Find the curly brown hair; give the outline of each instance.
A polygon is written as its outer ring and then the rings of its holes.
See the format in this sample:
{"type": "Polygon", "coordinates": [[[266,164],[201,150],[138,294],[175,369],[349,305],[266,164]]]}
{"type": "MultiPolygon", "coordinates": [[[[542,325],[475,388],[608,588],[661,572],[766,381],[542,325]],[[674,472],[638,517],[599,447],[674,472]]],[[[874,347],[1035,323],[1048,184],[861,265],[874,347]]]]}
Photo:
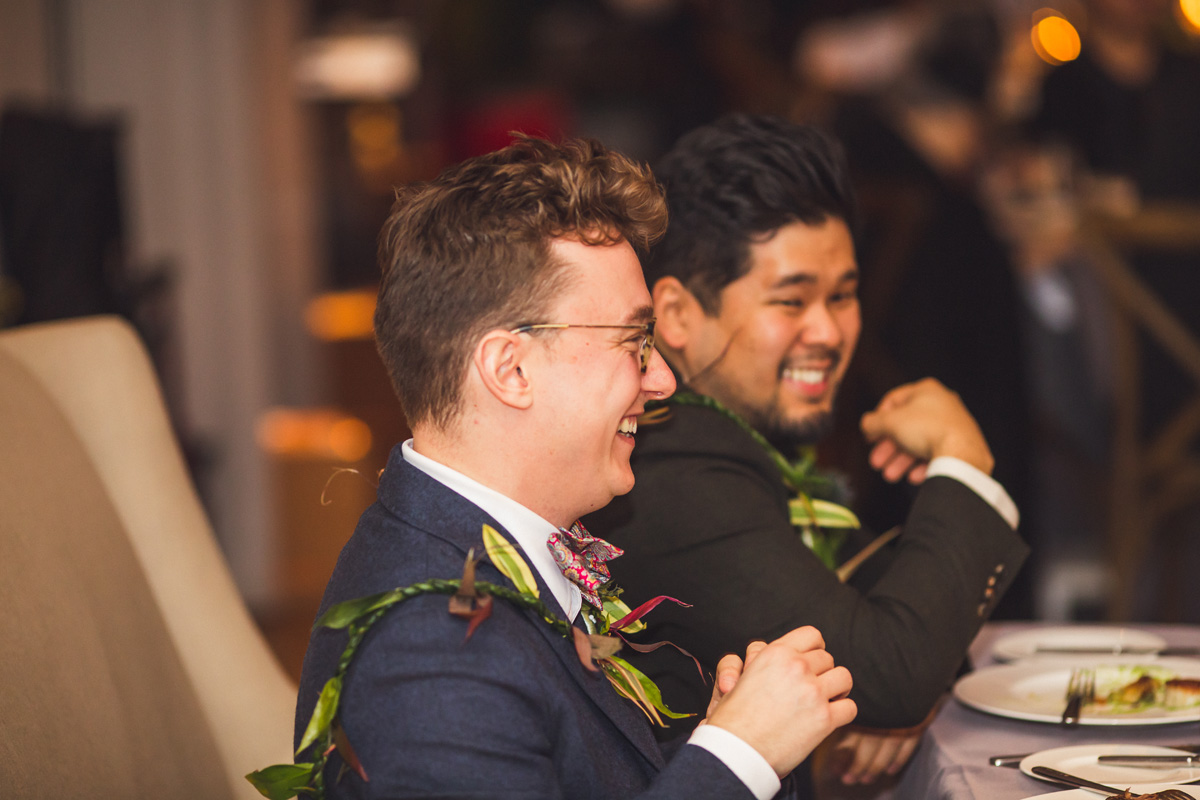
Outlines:
{"type": "Polygon", "coordinates": [[[431,182],[401,187],[379,238],[379,256],[382,278],[375,318],[377,346],[410,425],[428,421],[445,429],[459,412],[461,388],[475,343],[485,332],[539,320],[569,284],[570,272],[551,256],[550,244],[553,239],[574,238],[594,246],[627,240],[642,255],[665,232],[667,213],[662,191],[648,168],[591,140],[575,139],[558,144],[520,135],[509,147],[452,166],[431,182]]]}

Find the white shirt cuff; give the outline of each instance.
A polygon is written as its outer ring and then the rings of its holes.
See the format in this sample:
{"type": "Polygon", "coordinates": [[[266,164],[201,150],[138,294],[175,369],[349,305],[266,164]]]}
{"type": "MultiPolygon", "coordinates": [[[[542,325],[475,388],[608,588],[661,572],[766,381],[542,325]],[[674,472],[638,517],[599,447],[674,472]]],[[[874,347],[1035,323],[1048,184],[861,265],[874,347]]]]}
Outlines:
{"type": "Polygon", "coordinates": [[[700,747],[708,751],[728,767],[758,800],[769,800],[777,794],[781,787],[781,782],[774,770],[761,754],[735,734],[710,724],[699,725],[688,740],[688,744],[700,747]]]}
{"type": "Polygon", "coordinates": [[[926,478],[940,475],[957,480],[972,490],[996,510],[1014,530],[1019,522],[1019,512],[1015,504],[1002,486],[991,477],[975,467],[962,460],[952,457],[943,456],[934,459],[928,464],[926,478]]]}

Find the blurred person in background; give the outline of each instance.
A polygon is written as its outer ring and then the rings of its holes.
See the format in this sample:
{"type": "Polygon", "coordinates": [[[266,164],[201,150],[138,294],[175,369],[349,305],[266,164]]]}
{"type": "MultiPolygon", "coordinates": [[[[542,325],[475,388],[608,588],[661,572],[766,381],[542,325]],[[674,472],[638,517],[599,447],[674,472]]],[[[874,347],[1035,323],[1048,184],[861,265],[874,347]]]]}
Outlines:
{"type": "Polygon", "coordinates": [[[828,124],[846,148],[853,181],[862,203],[858,258],[863,277],[863,336],[858,355],[845,381],[840,417],[827,452],[835,465],[852,477],[857,509],[870,526],[883,530],[901,521],[912,494],[903,486],[890,485],[868,470],[856,422],[892,386],[930,376],[955,390],[972,413],[996,455],[996,476],[1023,510],[1023,531],[1035,552],[995,615],[999,618],[1027,618],[1033,615],[1034,580],[1038,565],[1038,524],[1030,502],[1034,488],[1030,482],[1032,426],[1020,283],[1007,244],[998,236],[978,196],[978,181],[993,140],[994,120],[990,105],[1003,45],[1002,31],[989,3],[909,3],[827,29],[812,31],[802,42],[795,59],[838,96],[828,124]],[[867,36],[889,43],[887,63],[833,57],[867,36]]]}
{"type": "MultiPolygon", "coordinates": [[[[1200,60],[1195,42],[1188,46],[1172,16],[1170,0],[1086,0],[1086,25],[1081,25],[1082,42],[1079,58],[1051,69],[1042,87],[1040,105],[1029,127],[1036,141],[1067,147],[1074,155],[1075,182],[1081,207],[1109,214],[1130,215],[1148,203],[1200,203],[1200,60]]],[[[1195,310],[1200,301],[1200,276],[1193,254],[1144,253],[1134,256],[1132,266],[1193,334],[1200,334],[1195,310]]],[[[1148,434],[1161,426],[1194,391],[1194,383],[1157,346],[1144,348],[1144,428],[1148,434]]],[[[1069,258],[1073,241],[1059,247],[1063,258],[1069,258]]]]}

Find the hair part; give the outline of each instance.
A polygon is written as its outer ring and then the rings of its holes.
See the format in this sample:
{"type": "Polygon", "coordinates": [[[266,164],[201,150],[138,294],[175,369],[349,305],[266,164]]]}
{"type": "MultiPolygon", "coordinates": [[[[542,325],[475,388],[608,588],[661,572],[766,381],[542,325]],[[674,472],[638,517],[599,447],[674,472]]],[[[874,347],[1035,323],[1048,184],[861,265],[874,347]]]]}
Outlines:
{"type": "Polygon", "coordinates": [[[651,251],[644,267],[649,285],[666,276],[676,277],[695,295],[708,315],[719,313],[721,290],[750,270],[750,244],[768,239],[777,229],[794,222],[817,226],[830,218],[843,219],[853,232],[857,222],[856,203],[843,150],[833,139],[816,128],[765,115],[733,114],[685,134],[656,167],[656,173],[665,188],[671,223],[666,235],[651,251]]]}
{"type": "Polygon", "coordinates": [[[475,345],[486,332],[538,321],[570,285],[571,272],[551,255],[550,242],[571,237],[595,246],[627,241],[643,255],[665,230],[667,213],[661,190],[648,168],[591,140],[575,139],[558,144],[517,134],[513,145],[450,167],[431,182],[401,187],[379,238],[379,260],[382,276],[374,323],[378,349],[410,425],[426,422],[447,428],[460,411],[462,386],[475,345]]]}

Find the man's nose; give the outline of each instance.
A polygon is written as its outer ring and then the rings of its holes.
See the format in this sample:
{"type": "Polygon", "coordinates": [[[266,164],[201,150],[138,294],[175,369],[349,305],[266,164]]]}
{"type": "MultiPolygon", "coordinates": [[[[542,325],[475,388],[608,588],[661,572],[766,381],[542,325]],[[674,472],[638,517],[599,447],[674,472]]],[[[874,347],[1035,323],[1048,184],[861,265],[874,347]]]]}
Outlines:
{"type": "Polygon", "coordinates": [[[676,381],[673,374],[666,361],[656,348],[652,348],[646,371],[642,377],[642,390],[657,399],[663,399],[673,394],[676,388],[676,381]]]}
{"type": "Polygon", "coordinates": [[[826,304],[822,303],[816,303],[809,307],[802,319],[801,340],[804,344],[835,346],[841,345],[843,338],[843,332],[839,322],[826,304]]]}

